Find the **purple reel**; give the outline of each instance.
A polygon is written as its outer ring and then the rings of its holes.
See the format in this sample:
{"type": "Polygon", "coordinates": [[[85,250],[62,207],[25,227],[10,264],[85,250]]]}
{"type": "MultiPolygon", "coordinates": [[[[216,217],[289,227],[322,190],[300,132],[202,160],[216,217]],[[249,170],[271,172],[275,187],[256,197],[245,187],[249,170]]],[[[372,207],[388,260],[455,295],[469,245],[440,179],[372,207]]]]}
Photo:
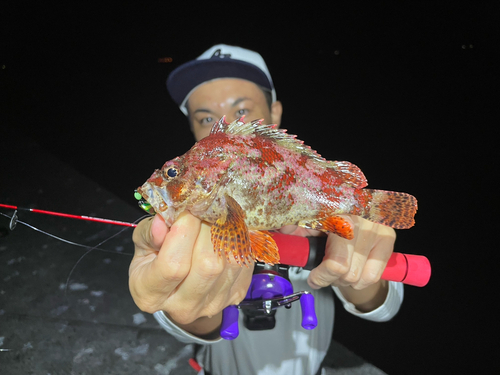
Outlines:
{"type": "Polygon", "coordinates": [[[246,298],[238,306],[233,305],[226,307],[223,311],[222,323],[220,333],[222,338],[229,340],[235,339],[239,334],[238,317],[240,308],[247,316],[252,316],[252,319],[257,318],[272,318],[273,322],[271,328],[253,328],[254,330],[271,329],[274,327],[274,315],[277,308],[283,306],[290,309],[291,303],[300,299],[302,314],[302,328],[309,330],[314,329],[317,325],[317,319],[314,306],[314,296],[308,292],[304,291],[294,293],[290,281],[285,278],[269,272],[258,273],[253,275],[251,284],[247,292],[246,298]]]}

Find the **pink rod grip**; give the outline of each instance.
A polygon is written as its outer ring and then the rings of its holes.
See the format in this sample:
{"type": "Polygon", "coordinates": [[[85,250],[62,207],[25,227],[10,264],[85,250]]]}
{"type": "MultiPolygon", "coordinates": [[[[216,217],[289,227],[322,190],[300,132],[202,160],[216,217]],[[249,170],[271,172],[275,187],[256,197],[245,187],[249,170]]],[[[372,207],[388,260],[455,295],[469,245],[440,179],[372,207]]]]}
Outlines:
{"type": "Polygon", "coordinates": [[[409,285],[421,287],[425,286],[430,279],[431,273],[431,268],[429,260],[425,256],[397,253],[393,253],[390,258],[384,271],[381,277],[383,280],[402,282],[409,285]]]}
{"type": "Polygon", "coordinates": [[[309,257],[309,242],[307,237],[296,236],[292,235],[287,235],[275,232],[277,233],[272,233],[272,236],[276,243],[279,251],[280,257],[280,264],[283,264],[292,266],[303,267],[307,264],[309,257]]]}
{"type": "MultiPolygon", "coordinates": [[[[429,261],[425,256],[397,253],[393,253],[390,258],[384,271],[381,277],[383,280],[402,282],[409,285],[422,287],[426,285],[430,279],[431,273],[431,266],[429,261]]],[[[280,256],[280,263],[286,265],[303,267],[308,263],[309,257],[309,242],[307,237],[302,237],[277,233],[271,233],[278,247],[280,256]]],[[[317,249],[318,254],[315,255],[320,257],[315,264],[319,264],[324,254],[324,249],[317,249]]]]}

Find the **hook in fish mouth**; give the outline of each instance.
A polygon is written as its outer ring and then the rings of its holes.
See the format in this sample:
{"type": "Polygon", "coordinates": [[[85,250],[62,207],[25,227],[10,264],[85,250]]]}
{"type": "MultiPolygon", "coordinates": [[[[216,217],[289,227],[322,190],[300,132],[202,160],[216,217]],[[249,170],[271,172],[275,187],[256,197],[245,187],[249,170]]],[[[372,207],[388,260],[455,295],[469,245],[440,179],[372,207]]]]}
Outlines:
{"type": "Polygon", "coordinates": [[[139,207],[148,213],[152,215],[155,215],[156,213],[154,209],[142,196],[136,189],[134,193],[134,197],[138,200],[138,203],[139,207]]]}

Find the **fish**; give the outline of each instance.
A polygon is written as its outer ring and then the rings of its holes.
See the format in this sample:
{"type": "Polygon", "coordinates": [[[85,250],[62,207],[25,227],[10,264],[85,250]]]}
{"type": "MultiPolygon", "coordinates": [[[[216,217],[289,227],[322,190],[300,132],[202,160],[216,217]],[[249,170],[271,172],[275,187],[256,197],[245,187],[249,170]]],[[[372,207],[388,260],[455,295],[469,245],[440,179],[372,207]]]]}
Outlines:
{"type": "Polygon", "coordinates": [[[275,242],[272,237],[272,231],[291,224],[328,233],[333,233],[349,240],[355,236],[350,221],[340,215],[353,215],[397,229],[406,229],[412,227],[417,209],[417,199],[408,193],[367,189],[367,181],[362,171],[355,165],[346,161],[330,161],[325,159],[303,141],[272,124],[268,126],[260,120],[245,122],[244,116],[230,123],[223,117],[214,123],[208,136],[195,143],[188,152],[165,163],[161,169],[156,169],[143,185],[137,188],[139,205],[153,213],[161,215],[167,226],[171,226],[183,211],[188,211],[198,218],[211,224],[211,239],[214,250],[230,262],[232,257],[241,267],[256,260],[273,265],[279,263],[279,253],[275,242]]]}

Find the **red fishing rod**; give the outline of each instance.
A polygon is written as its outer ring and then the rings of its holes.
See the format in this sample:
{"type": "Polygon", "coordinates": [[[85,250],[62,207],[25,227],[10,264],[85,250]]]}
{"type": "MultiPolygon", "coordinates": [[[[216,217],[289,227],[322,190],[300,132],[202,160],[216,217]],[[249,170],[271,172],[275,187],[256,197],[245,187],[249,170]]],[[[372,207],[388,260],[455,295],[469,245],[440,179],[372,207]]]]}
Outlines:
{"type": "Polygon", "coordinates": [[[132,227],[136,227],[137,225],[136,223],[132,223],[114,220],[87,216],[81,215],[76,215],[63,213],[52,211],[43,210],[31,208],[25,208],[12,205],[2,204],[0,202],[0,207],[14,210],[34,212],[35,213],[44,214],[82,220],[98,222],[117,225],[124,226],[132,227]]]}
{"type": "MultiPolygon", "coordinates": [[[[274,233],[273,238],[277,244],[280,254],[280,263],[285,265],[302,267],[306,269],[312,269],[320,263],[324,255],[325,237],[301,237],[274,233]]],[[[428,259],[423,256],[398,253],[393,253],[382,276],[383,279],[393,281],[403,282],[410,285],[419,286],[425,286],[430,278],[431,267],[428,259]]],[[[138,224],[108,219],[43,210],[32,208],[26,208],[10,205],[0,203],[0,207],[4,208],[76,219],[130,227],[137,227],[138,224]]],[[[11,228],[12,230],[18,217],[14,215],[11,221],[11,228]]]]}

